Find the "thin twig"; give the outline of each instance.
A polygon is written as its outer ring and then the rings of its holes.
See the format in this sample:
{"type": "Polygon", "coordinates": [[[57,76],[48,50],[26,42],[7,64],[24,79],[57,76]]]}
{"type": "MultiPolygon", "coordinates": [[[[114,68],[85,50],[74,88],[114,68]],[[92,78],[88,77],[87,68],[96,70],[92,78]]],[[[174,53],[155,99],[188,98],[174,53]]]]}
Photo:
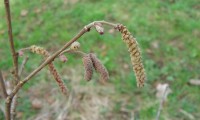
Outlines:
{"type": "MultiPolygon", "coordinates": [[[[14,120],[16,115],[16,108],[17,104],[18,94],[16,94],[13,99],[12,103],[11,104],[11,119],[14,120]]],[[[18,76],[19,75],[20,77],[24,69],[25,65],[27,62],[29,58],[28,57],[27,55],[23,60],[19,70],[18,76]]]]}
{"type": "Polygon", "coordinates": [[[66,50],[65,50],[59,54],[59,56],[63,55],[65,53],[76,53],[82,55],[82,56],[86,54],[87,53],[85,53],[81,51],[68,49],[66,50]]]}
{"type": "Polygon", "coordinates": [[[64,55],[62,54],[67,53],[74,50],[71,49],[69,48],[65,50],[60,53],[59,56],[64,55]]]}
{"type": "Polygon", "coordinates": [[[11,103],[13,99],[13,98],[18,91],[19,91],[21,87],[35,75],[48,64],[51,62],[62,52],[74,42],[80,38],[84,33],[88,32],[91,27],[93,27],[95,22],[98,22],[99,23],[108,25],[112,27],[116,27],[118,25],[104,21],[96,21],[94,22],[93,22],[87,25],[73,38],[68,42],[60,49],[52,55],[47,58],[41,65],[32,72],[23,80],[19,81],[17,85],[16,85],[11,93],[7,98],[6,103],[6,117],[7,115],[6,119],[9,120],[10,120],[10,111],[11,103]]]}
{"type": "Polygon", "coordinates": [[[159,120],[161,111],[162,111],[164,102],[165,100],[168,88],[168,86],[166,87],[161,100],[160,103],[159,108],[157,113],[156,120],[159,120]]]}
{"type": "Polygon", "coordinates": [[[195,120],[195,117],[190,113],[182,109],[180,109],[179,112],[181,112],[183,114],[191,120],[195,120]]]}
{"type": "Polygon", "coordinates": [[[0,73],[0,77],[1,91],[3,92],[3,96],[5,99],[8,95],[6,89],[5,83],[3,77],[1,70],[0,73]]]}
{"type": "Polygon", "coordinates": [[[17,104],[18,94],[16,94],[13,98],[11,105],[10,112],[11,116],[11,120],[14,120],[16,115],[16,108],[17,104]]]}
{"type": "Polygon", "coordinates": [[[27,55],[23,60],[20,68],[19,71],[18,75],[21,76],[22,73],[24,69],[25,65],[27,62],[29,58],[27,55]]]}
{"type": "Polygon", "coordinates": [[[12,29],[11,19],[10,10],[9,0],[4,0],[5,7],[6,11],[7,21],[8,31],[9,39],[10,47],[12,55],[13,60],[13,64],[15,72],[14,71],[15,79],[16,82],[19,81],[18,70],[18,55],[15,50],[13,38],[12,29]]]}

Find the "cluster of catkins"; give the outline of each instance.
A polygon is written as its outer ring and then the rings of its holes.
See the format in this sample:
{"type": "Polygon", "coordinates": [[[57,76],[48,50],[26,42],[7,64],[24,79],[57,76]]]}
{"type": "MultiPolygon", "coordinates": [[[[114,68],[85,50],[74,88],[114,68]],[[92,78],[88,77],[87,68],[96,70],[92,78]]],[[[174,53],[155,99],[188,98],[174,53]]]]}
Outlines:
{"type": "Polygon", "coordinates": [[[85,71],[85,75],[84,78],[88,81],[92,79],[93,71],[94,68],[98,74],[99,73],[101,78],[100,79],[101,82],[104,83],[109,79],[109,75],[107,70],[103,64],[101,62],[96,56],[94,53],[91,53],[84,55],[82,59],[85,71]]]}
{"type": "Polygon", "coordinates": [[[120,23],[117,27],[117,29],[121,32],[123,41],[127,44],[128,50],[130,53],[131,61],[133,65],[133,69],[135,73],[137,82],[137,86],[139,87],[143,87],[144,85],[144,84],[146,77],[145,71],[144,67],[142,63],[141,53],[139,47],[139,46],[136,40],[131,34],[126,27],[121,24],[120,23]]]}
{"type": "MultiPolygon", "coordinates": [[[[84,66],[85,70],[85,79],[88,81],[92,79],[93,69],[94,69],[100,74],[101,78],[101,82],[104,83],[109,79],[109,75],[107,70],[103,64],[101,62],[96,56],[95,54],[91,53],[87,54],[84,54],[82,59],[83,61],[84,66]]],[[[51,61],[48,65],[49,70],[50,72],[53,76],[57,83],[60,88],[61,92],[66,95],[67,95],[67,89],[63,81],[57,71],[53,63],[51,61]]],[[[48,51],[41,47],[34,45],[32,45],[32,46],[28,48],[31,52],[41,55],[43,55],[46,59],[51,55],[48,52],[48,51]]],[[[69,51],[76,51],[80,47],[80,43],[79,42],[76,42],[72,43],[69,49],[69,51]]]]}
{"type": "MultiPolygon", "coordinates": [[[[137,82],[137,86],[139,87],[143,87],[146,77],[145,71],[144,67],[142,63],[141,53],[137,42],[136,40],[131,34],[126,27],[121,24],[118,24],[116,28],[117,29],[121,32],[123,41],[125,42],[128,48],[128,50],[130,53],[131,61],[133,65],[133,70],[134,70],[137,82]]],[[[85,71],[85,75],[84,78],[88,81],[90,81],[92,78],[94,68],[96,72],[100,74],[101,79],[100,80],[101,83],[105,83],[109,78],[109,75],[107,70],[103,64],[101,62],[96,56],[94,53],[90,53],[88,54],[82,53],[83,57],[82,59],[85,71]]],[[[61,78],[54,66],[52,62],[51,61],[48,65],[50,71],[56,81],[62,92],[62,93],[67,94],[67,89],[64,84],[64,83],[61,78]]],[[[49,53],[44,48],[33,45],[32,46],[28,48],[31,52],[42,55],[46,58],[50,57],[49,56],[49,53]]],[[[80,46],[80,43],[76,42],[73,42],[68,50],[69,51],[77,51],[80,46]]],[[[101,24],[95,24],[96,30],[101,34],[103,34],[103,28],[101,24]]]]}

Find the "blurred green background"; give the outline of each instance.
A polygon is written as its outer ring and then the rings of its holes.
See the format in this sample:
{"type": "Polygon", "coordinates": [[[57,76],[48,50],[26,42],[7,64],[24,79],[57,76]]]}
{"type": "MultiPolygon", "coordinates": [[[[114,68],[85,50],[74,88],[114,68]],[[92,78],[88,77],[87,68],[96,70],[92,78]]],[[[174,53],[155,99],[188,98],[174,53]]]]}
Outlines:
{"type": "MultiPolygon", "coordinates": [[[[159,105],[159,101],[156,97],[156,85],[162,83],[168,83],[172,92],[168,97],[167,101],[164,105],[160,118],[162,120],[179,120],[200,119],[200,86],[190,85],[187,83],[192,79],[200,79],[200,0],[117,0],[32,0],[11,0],[11,10],[14,41],[17,50],[34,45],[42,46],[52,53],[57,50],[74,36],[85,25],[96,20],[103,20],[126,25],[129,30],[136,37],[141,48],[143,60],[148,80],[144,88],[137,88],[135,78],[127,49],[118,32],[113,32],[109,27],[105,27],[106,31],[104,35],[100,35],[94,30],[86,34],[79,39],[81,46],[81,51],[88,53],[94,51],[107,68],[110,74],[109,84],[105,86],[98,83],[99,76],[96,73],[92,81],[88,83],[83,80],[84,72],[81,57],[73,54],[66,54],[68,62],[62,64],[59,60],[55,60],[55,65],[73,95],[73,101],[64,99],[52,77],[49,73],[47,69],[44,69],[27,83],[20,92],[20,96],[17,111],[17,119],[23,120],[40,118],[43,119],[57,119],[64,109],[66,102],[70,106],[65,118],[72,120],[132,120],[134,119],[147,120],[155,119],[159,105]],[[36,107],[39,103],[39,108],[35,107],[34,99],[36,102],[36,107]],[[50,98],[51,102],[47,102],[50,98]]],[[[0,68],[3,72],[6,80],[9,81],[13,78],[8,72],[12,69],[12,60],[9,46],[4,5],[3,0],[0,0],[0,68]]],[[[36,55],[28,52],[24,54],[30,57],[22,77],[23,78],[30,72],[36,68],[43,60],[42,56],[36,55]]],[[[4,119],[3,112],[0,111],[0,119],[4,119]]],[[[19,63],[24,59],[21,56],[19,63]]],[[[1,99],[2,106],[4,101],[1,99]]]]}

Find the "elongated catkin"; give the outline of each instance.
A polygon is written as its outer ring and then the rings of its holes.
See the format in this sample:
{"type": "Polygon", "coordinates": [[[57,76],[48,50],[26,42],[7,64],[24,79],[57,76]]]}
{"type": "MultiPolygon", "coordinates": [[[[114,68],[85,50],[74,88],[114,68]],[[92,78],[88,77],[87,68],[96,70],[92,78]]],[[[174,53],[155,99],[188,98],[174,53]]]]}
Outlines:
{"type": "Polygon", "coordinates": [[[136,40],[131,34],[126,27],[121,24],[120,23],[117,27],[117,29],[121,32],[122,36],[122,39],[126,44],[128,48],[128,50],[130,53],[131,61],[133,65],[133,70],[134,70],[137,82],[137,86],[139,87],[143,87],[144,85],[145,79],[146,81],[146,76],[144,67],[142,61],[140,49],[138,44],[136,40]]]}
{"type": "Polygon", "coordinates": [[[90,52],[90,57],[92,61],[93,65],[93,66],[98,73],[99,73],[101,77],[101,81],[104,82],[108,80],[109,78],[109,74],[106,68],[96,56],[95,54],[91,53],[90,52]]]}
{"type": "MultiPolygon", "coordinates": [[[[50,72],[54,77],[54,78],[56,81],[60,89],[63,94],[67,95],[67,89],[63,81],[57,71],[55,67],[51,61],[48,65],[49,70],[50,72]]],[[[49,56],[48,50],[47,52],[44,48],[38,46],[32,45],[30,48],[31,52],[42,55],[46,58],[50,57],[49,56]]]]}
{"type": "Polygon", "coordinates": [[[85,71],[85,75],[84,76],[85,80],[89,81],[90,80],[92,79],[93,71],[93,64],[89,54],[85,55],[84,55],[82,59],[85,71]]]}

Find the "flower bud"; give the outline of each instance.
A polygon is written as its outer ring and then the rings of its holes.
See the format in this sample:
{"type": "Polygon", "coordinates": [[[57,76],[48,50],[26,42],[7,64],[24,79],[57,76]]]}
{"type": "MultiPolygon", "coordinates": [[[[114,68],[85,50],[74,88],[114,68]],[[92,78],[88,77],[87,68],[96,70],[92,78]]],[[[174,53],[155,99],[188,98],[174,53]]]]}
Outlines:
{"type": "Polygon", "coordinates": [[[19,49],[18,54],[20,57],[24,55],[24,53],[21,49],[20,51],[19,49]]]}
{"type": "Polygon", "coordinates": [[[68,60],[66,56],[65,55],[61,55],[60,57],[59,55],[59,59],[63,62],[67,62],[68,60]]]}
{"type": "Polygon", "coordinates": [[[70,49],[75,50],[79,49],[80,47],[80,43],[76,41],[72,43],[70,47],[70,49]]]}
{"type": "Polygon", "coordinates": [[[97,32],[102,35],[103,33],[104,35],[104,29],[101,23],[95,23],[94,26],[97,32]]]}

